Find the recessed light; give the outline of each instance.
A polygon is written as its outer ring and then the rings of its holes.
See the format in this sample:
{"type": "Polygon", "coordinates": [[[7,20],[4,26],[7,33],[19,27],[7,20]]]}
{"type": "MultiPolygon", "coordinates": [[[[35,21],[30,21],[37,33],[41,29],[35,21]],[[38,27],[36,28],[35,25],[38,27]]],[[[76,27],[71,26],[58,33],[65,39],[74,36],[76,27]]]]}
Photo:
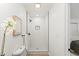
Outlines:
{"type": "Polygon", "coordinates": [[[35,8],[40,8],[40,4],[35,4],[35,8]]]}

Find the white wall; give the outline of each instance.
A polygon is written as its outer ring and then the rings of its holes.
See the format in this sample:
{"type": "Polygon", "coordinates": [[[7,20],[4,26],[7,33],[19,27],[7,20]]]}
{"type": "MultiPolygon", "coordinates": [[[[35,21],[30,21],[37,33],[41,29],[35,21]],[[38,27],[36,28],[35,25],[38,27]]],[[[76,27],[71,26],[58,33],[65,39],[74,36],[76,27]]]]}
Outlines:
{"type": "Polygon", "coordinates": [[[65,54],[66,49],[65,51],[66,45],[66,40],[65,42],[66,36],[66,15],[65,17],[66,10],[65,12],[66,9],[65,4],[60,3],[62,4],[60,4],[56,3],[58,4],[53,4],[52,7],[49,12],[49,55],[60,56],[66,55],[65,54]]]}
{"type": "Polygon", "coordinates": [[[44,17],[45,16],[40,17],[42,16],[35,16],[37,17],[33,17],[31,18],[32,22],[28,23],[30,24],[29,31],[31,33],[30,37],[30,41],[31,45],[30,48],[31,46],[30,50],[36,50],[43,51],[47,51],[48,49],[48,16],[44,17]],[[40,30],[35,30],[35,26],[38,26],[36,25],[40,26],[40,30]]]}
{"type": "MultiPolygon", "coordinates": [[[[0,4],[0,23],[1,25],[1,21],[6,20],[6,18],[11,16],[14,15],[15,15],[21,18],[23,22],[22,23],[22,34],[25,34],[26,32],[26,22],[25,24],[26,20],[26,12],[24,8],[21,4],[0,4]]],[[[5,50],[5,54],[7,55],[11,55],[14,50],[15,50],[22,45],[23,45],[23,40],[21,36],[15,37],[12,36],[11,33],[10,34],[6,36],[5,50]]],[[[0,29],[0,34],[1,32],[0,37],[0,49],[1,47],[3,34],[3,31],[1,27],[0,29]]],[[[1,48],[0,50],[1,52],[1,48]]]]}

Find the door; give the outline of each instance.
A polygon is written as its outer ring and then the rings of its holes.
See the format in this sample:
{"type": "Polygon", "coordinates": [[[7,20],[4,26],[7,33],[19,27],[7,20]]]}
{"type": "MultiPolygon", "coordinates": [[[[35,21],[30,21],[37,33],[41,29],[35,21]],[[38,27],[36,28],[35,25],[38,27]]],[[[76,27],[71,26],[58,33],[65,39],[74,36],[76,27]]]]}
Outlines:
{"type": "Polygon", "coordinates": [[[48,22],[47,21],[49,20],[44,17],[32,17],[29,21],[29,30],[30,44],[30,50],[36,50],[43,51],[47,51],[48,49],[48,22]]]}

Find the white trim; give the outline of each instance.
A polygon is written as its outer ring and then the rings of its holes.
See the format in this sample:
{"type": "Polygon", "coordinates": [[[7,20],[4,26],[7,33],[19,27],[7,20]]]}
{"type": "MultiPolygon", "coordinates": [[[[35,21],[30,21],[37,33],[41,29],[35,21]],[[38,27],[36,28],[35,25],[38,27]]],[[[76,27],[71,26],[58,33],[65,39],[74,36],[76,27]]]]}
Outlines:
{"type": "MultiPolygon", "coordinates": [[[[70,46],[70,4],[68,4],[68,9],[69,7],[68,12],[69,15],[68,16],[68,45],[67,43],[68,47],[69,50],[70,46]]],[[[70,55],[70,52],[68,50],[68,55],[70,55]]]]}
{"type": "Polygon", "coordinates": [[[70,4],[66,4],[66,12],[65,10],[66,14],[66,30],[64,31],[66,31],[65,44],[65,55],[68,56],[69,56],[69,51],[68,50],[70,47],[70,4]]]}

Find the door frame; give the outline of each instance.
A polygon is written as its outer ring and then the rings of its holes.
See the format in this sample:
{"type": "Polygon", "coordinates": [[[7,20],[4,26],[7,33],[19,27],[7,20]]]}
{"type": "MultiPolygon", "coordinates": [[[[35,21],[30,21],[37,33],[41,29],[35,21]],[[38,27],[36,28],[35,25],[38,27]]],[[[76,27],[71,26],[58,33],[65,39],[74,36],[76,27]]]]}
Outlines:
{"type": "Polygon", "coordinates": [[[66,14],[65,12],[66,17],[65,15],[66,19],[65,17],[66,20],[65,25],[66,23],[66,27],[65,30],[66,28],[65,32],[66,36],[65,34],[65,56],[70,56],[70,52],[67,50],[70,49],[70,3],[66,3],[66,7],[65,5],[66,11],[65,10],[66,14]]]}

